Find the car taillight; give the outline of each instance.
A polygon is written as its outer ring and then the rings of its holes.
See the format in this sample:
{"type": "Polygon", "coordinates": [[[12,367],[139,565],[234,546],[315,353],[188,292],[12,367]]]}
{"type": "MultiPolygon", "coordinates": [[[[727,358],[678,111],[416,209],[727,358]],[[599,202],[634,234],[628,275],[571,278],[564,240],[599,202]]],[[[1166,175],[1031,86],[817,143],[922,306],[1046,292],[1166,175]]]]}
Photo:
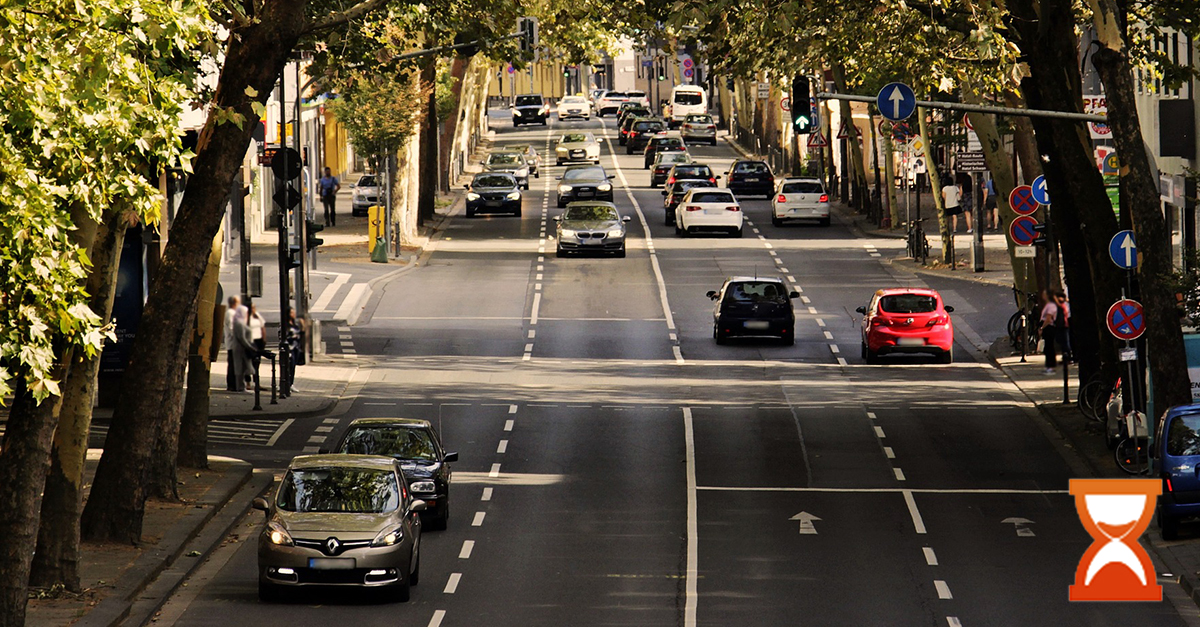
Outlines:
{"type": "Polygon", "coordinates": [[[929,327],[933,327],[937,325],[944,324],[948,323],[948,317],[940,315],[930,319],[926,326],[929,327]]]}
{"type": "Polygon", "coordinates": [[[874,317],[871,322],[872,326],[889,326],[889,322],[886,318],[878,317],[874,317]]]}
{"type": "Polygon", "coordinates": [[[822,194],[819,198],[819,202],[828,202],[829,198],[828,194],[822,194]]]}
{"type": "Polygon", "coordinates": [[[705,127],[709,130],[715,130],[715,125],[711,124],[710,124],[705,127]]]}
{"type": "Polygon", "coordinates": [[[690,205],[685,207],[686,212],[687,211],[698,211],[702,209],[702,207],[693,205],[690,205]]]}
{"type": "Polygon", "coordinates": [[[708,180],[713,184],[715,185],[716,181],[717,180],[713,177],[710,177],[708,180]]]}
{"type": "Polygon", "coordinates": [[[676,177],[669,177],[666,182],[669,185],[674,183],[676,179],[674,178],[676,177]]]}
{"type": "Polygon", "coordinates": [[[776,201],[780,203],[782,203],[786,202],[786,196],[782,194],[781,194],[777,197],[776,201]]]}
{"type": "Polygon", "coordinates": [[[740,207],[738,206],[729,206],[725,207],[726,211],[731,211],[736,212],[740,211],[740,207]]]}
{"type": "Polygon", "coordinates": [[[1164,479],[1166,486],[1168,492],[1173,492],[1173,487],[1170,480],[1169,476],[1168,476],[1164,474],[1164,479]]]}

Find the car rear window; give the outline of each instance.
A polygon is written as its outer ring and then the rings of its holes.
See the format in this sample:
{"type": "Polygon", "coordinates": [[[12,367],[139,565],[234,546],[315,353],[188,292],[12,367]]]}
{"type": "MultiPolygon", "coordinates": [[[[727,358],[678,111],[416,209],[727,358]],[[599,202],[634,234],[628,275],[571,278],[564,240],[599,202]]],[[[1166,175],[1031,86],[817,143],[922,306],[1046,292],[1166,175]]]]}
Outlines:
{"type": "Polygon", "coordinates": [[[609,98],[614,99],[627,97],[624,93],[620,92],[609,92],[605,94],[604,98],[608,99],[609,98]]]}
{"type": "Polygon", "coordinates": [[[646,96],[645,92],[639,91],[630,91],[626,92],[626,96],[630,98],[642,98],[646,96]]]}
{"type": "Polygon", "coordinates": [[[418,460],[435,461],[437,456],[433,440],[429,432],[422,428],[414,428],[391,426],[380,426],[376,427],[356,427],[350,430],[344,438],[338,452],[349,454],[384,455],[403,460],[418,460]]]}
{"type": "Polygon", "coordinates": [[[710,178],[712,175],[710,168],[705,165],[689,165],[685,166],[681,165],[675,168],[674,174],[677,178],[685,176],[688,177],[697,177],[710,178]]]}
{"type": "Polygon", "coordinates": [[[685,152],[670,152],[668,153],[659,153],[656,158],[660,164],[666,164],[685,163],[690,160],[690,156],[685,152]]]}
{"type": "Polygon", "coordinates": [[[769,173],[769,168],[765,163],[759,162],[740,162],[735,165],[733,171],[737,173],[754,173],[765,174],[769,173]]]}
{"type": "Polygon", "coordinates": [[[686,180],[678,181],[672,185],[672,193],[681,193],[694,188],[701,187],[715,187],[710,181],[703,179],[694,179],[692,180],[686,180]]]}
{"type": "Polygon", "coordinates": [[[701,94],[693,92],[677,92],[674,98],[674,102],[678,104],[689,105],[701,105],[703,102],[703,98],[701,94]]]}
{"type": "Polygon", "coordinates": [[[822,185],[816,182],[794,182],[783,184],[782,193],[804,193],[823,194],[824,192],[822,185]]]}
{"type": "Polygon", "coordinates": [[[1200,419],[1200,415],[1180,415],[1173,419],[1168,430],[1166,447],[1168,455],[1177,456],[1183,456],[1200,455],[1200,419]]]}
{"type": "Polygon", "coordinates": [[[517,96],[516,101],[516,106],[542,105],[542,97],[539,95],[525,95],[523,96],[517,96]]]}
{"type": "Polygon", "coordinates": [[[693,194],[691,201],[702,203],[734,203],[734,198],[729,192],[698,192],[693,194]]]}
{"type": "Polygon", "coordinates": [[[785,291],[780,283],[772,282],[736,282],[729,285],[726,291],[725,299],[743,302],[779,302],[787,300],[785,291]]]}
{"type": "Polygon", "coordinates": [[[649,130],[660,131],[664,128],[662,124],[658,122],[639,122],[634,124],[634,129],[638,131],[645,131],[649,130]]]}
{"type": "Polygon", "coordinates": [[[690,115],[686,118],[686,122],[696,124],[712,124],[713,122],[711,116],[707,115],[690,115]]]}
{"type": "Polygon", "coordinates": [[[937,310],[937,299],[932,296],[917,294],[896,294],[882,297],[879,304],[881,310],[890,313],[908,314],[919,313],[929,313],[937,310]]]}
{"type": "Polygon", "coordinates": [[[656,146],[683,146],[682,142],[679,138],[673,137],[660,137],[652,140],[656,146]]]}

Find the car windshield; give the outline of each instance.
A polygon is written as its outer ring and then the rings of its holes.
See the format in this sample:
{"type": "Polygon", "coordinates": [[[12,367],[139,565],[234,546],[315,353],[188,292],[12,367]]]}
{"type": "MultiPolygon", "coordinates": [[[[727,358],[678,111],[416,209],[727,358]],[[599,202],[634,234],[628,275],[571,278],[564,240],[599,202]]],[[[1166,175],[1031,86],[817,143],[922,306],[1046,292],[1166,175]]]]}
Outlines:
{"type": "Polygon", "coordinates": [[[1168,455],[1177,456],[1185,456],[1200,455],[1200,418],[1200,414],[1185,414],[1174,417],[1168,430],[1166,446],[1168,455]]]}
{"type": "Polygon", "coordinates": [[[620,219],[615,209],[602,205],[589,205],[587,206],[576,206],[568,207],[563,215],[563,219],[567,221],[615,221],[620,219]]]}
{"type": "Polygon", "coordinates": [[[663,130],[664,127],[662,123],[658,122],[646,121],[648,122],[639,122],[634,125],[634,129],[640,132],[650,131],[655,132],[663,130]]]}
{"type": "Polygon", "coordinates": [[[781,284],[776,282],[736,282],[729,285],[726,291],[726,300],[755,303],[764,302],[772,302],[776,303],[786,301],[786,294],[781,284]]]}
{"type": "Polygon", "coordinates": [[[352,427],[343,440],[339,453],[389,456],[397,459],[437,461],[437,454],[433,439],[427,429],[395,426],[352,427]]]}
{"type": "Polygon", "coordinates": [[[511,187],[515,186],[515,181],[512,177],[490,174],[492,175],[481,175],[476,177],[472,183],[473,187],[485,188],[492,187],[511,187]]]}
{"type": "Polygon", "coordinates": [[[575,96],[568,96],[563,98],[561,102],[567,104],[585,104],[585,99],[581,97],[575,96]]]}
{"type": "Polygon", "coordinates": [[[605,176],[603,168],[576,168],[565,171],[562,177],[564,181],[603,179],[605,176]]]}
{"type": "Polygon", "coordinates": [[[747,173],[766,174],[770,172],[766,164],[761,162],[739,162],[734,167],[734,172],[741,173],[747,173]]]}
{"type": "Polygon", "coordinates": [[[784,184],[781,191],[784,193],[801,193],[824,194],[823,186],[818,182],[790,182],[784,184]]]}
{"type": "Polygon", "coordinates": [[[882,297],[879,303],[880,309],[885,312],[902,314],[929,313],[937,310],[937,299],[933,296],[918,294],[895,294],[882,297]]]}
{"type": "Polygon", "coordinates": [[[374,175],[361,176],[357,183],[357,187],[377,187],[378,184],[374,175]]]}
{"type": "Polygon", "coordinates": [[[686,118],[686,122],[696,124],[712,124],[713,122],[711,116],[707,115],[690,115],[686,118]]]}
{"type": "Polygon", "coordinates": [[[681,165],[675,167],[674,174],[677,178],[684,177],[710,178],[712,176],[711,171],[707,165],[681,165]]]}
{"type": "Polygon", "coordinates": [[[697,192],[692,195],[690,201],[700,203],[735,203],[732,193],[724,192],[709,192],[697,192]]]}
{"type": "Polygon", "coordinates": [[[540,106],[542,103],[542,99],[540,95],[524,95],[517,97],[515,102],[516,106],[540,106]]]}
{"type": "Polygon", "coordinates": [[[502,165],[523,164],[523,158],[520,154],[512,153],[503,153],[499,154],[492,154],[487,157],[486,165],[502,165]]]}
{"type": "Polygon", "coordinates": [[[283,511],[296,512],[383,513],[394,511],[400,504],[400,493],[395,474],[389,471],[366,468],[332,466],[296,469],[290,470],[284,478],[275,503],[283,511]]]}
{"type": "Polygon", "coordinates": [[[560,143],[570,143],[589,142],[589,137],[585,134],[574,133],[576,134],[566,134],[560,139],[560,143]]]}
{"type": "Polygon", "coordinates": [[[689,105],[699,105],[703,103],[703,98],[701,94],[694,92],[677,92],[674,98],[674,102],[678,104],[689,105]]]}

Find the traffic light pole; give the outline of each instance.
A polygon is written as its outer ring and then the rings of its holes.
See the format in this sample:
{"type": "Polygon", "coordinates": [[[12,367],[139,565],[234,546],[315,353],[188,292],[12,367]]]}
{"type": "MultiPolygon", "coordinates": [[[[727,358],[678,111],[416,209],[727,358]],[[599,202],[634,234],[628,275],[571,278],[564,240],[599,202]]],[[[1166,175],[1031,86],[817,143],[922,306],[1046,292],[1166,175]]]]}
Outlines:
{"type": "MultiPolygon", "coordinates": [[[[290,316],[289,269],[289,247],[287,222],[289,209],[281,204],[278,208],[278,238],[280,315],[279,346],[280,367],[283,374],[282,378],[281,395],[286,397],[290,388],[287,375],[289,354],[286,349],[287,343],[288,323],[290,316]]],[[[286,70],[280,72],[280,112],[286,111],[286,70]]],[[[276,187],[287,197],[288,181],[277,176],[275,180],[276,187]]],[[[276,158],[283,159],[282,171],[287,171],[288,153],[282,149],[276,153],[276,158]]],[[[281,126],[283,131],[280,135],[281,148],[286,147],[286,121],[281,126]]],[[[285,116],[280,115],[282,122],[285,116]]]]}
{"type": "MultiPolygon", "coordinates": [[[[306,201],[310,195],[303,193],[304,200],[298,204],[293,211],[293,224],[295,225],[296,243],[300,248],[299,256],[300,264],[296,267],[295,298],[296,317],[298,321],[307,319],[307,302],[308,264],[303,262],[307,256],[307,212],[306,201]]],[[[300,144],[301,120],[301,101],[300,64],[298,58],[295,64],[294,73],[297,89],[295,96],[293,146],[297,153],[303,155],[300,144]]],[[[309,163],[309,172],[310,184],[315,183],[312,159],[310,154],[309,163]]]]}

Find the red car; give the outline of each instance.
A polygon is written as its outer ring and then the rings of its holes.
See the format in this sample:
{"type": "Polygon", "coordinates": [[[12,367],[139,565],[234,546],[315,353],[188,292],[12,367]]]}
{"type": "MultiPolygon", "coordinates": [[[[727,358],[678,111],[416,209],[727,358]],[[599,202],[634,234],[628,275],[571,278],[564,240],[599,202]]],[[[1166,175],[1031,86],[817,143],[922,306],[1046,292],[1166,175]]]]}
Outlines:
{"type": "Polygon", "coordinates": [[[862,321],[862,357],[868,363],[875,363],[880,355],[900,353],[931,353],[939,357],[942,363],[951,363],[953,359],[953,346],[954,338],[953,325],[949,314],[953,312],[953,307],[944,305],[942,298],[936,290],[915,288],[878,289],[867,306],[856,308],[858,313],[864,314],[862,321]]]}

